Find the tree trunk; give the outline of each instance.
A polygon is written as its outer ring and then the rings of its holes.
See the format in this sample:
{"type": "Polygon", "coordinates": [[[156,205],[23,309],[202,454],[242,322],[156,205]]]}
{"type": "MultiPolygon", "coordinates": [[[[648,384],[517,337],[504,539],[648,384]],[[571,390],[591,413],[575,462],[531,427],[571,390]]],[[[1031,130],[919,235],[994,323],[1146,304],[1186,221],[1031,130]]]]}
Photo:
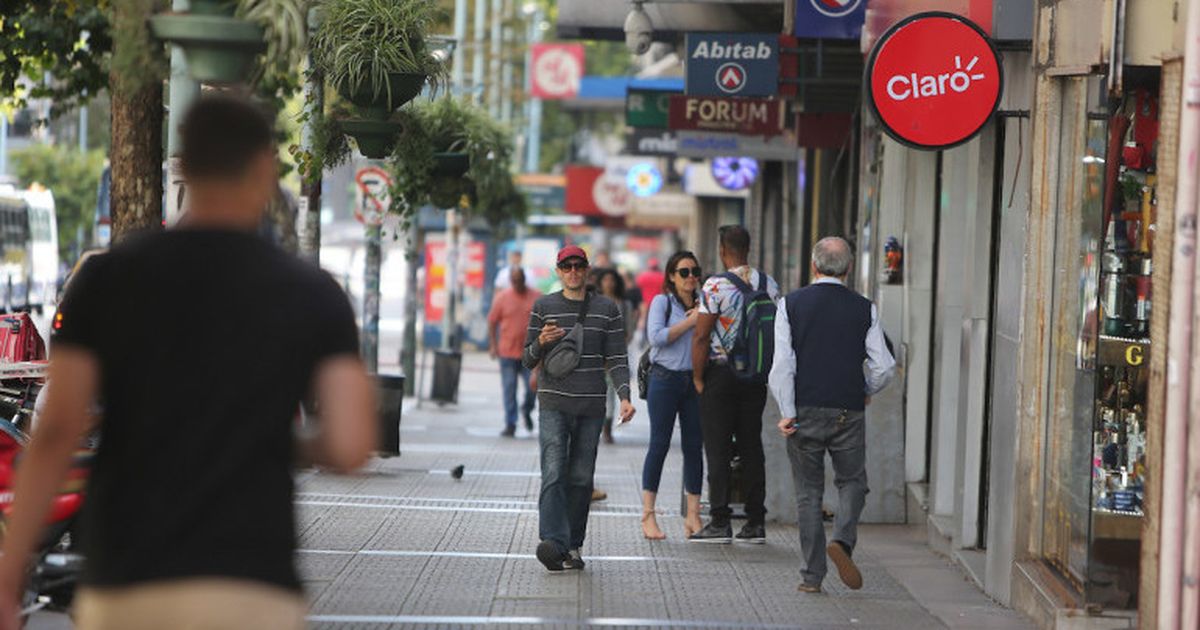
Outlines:
{"type": "Polygon", "coordinates": [[[162,175],[163,149],[163,84],[159,81],[153,81],[136,88],[124,87],[116,75],[110,77],[112,129],[110,155],[112,180],[111,197],[112,237],[114,244],[132,233],[150,229],[162,229],[163,179],[162,175]]]}

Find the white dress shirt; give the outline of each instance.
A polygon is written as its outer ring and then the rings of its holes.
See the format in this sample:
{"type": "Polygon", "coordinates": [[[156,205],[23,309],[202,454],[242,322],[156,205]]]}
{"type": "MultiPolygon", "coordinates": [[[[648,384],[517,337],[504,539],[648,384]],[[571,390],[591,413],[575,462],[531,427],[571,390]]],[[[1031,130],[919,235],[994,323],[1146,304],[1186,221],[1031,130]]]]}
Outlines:
{"type": "MultiPolygon", "coordinates": [[[[780,298],[775,321],[775,347],[772,367],[769,374],[769,386],[778,404],[782,418],[796,418],[795,393],[796,357],[792,346],[791,329],[786,307],[786,298],[780,298]]],[[[865,395],[873,395],[885,387],[894,374],[895,360],[887,348],[875,305],[871,303],[871,323],[866,336],[865,343],[867,358],[864,363],[866,387],[865,395]]],[[[843,284],[839,279],[831,277],[821,277],[812,284],[843,284]]]]}

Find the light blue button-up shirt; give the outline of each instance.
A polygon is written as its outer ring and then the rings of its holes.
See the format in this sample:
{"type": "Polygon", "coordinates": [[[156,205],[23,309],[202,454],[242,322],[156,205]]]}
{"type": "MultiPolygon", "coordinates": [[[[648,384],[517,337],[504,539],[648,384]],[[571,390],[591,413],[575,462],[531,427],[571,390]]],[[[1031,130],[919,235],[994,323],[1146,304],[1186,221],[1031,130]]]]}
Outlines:
{"type": "MultiPolygon", "coordinates": [[[[780,299],[775,322],[775,347],[772,367],[769,376],[769,386],[778,404],[782,418],[796,418],[795,396],[796,359],[791,339],[791,328],[786,309],[786,298],[780,299]]],[[[863,365],[866,384],[866,395],[872,395],[883,389],[893,376],[895,360],[887,348],[875,305],[871,304],[871,322],[865,341],[867,358],[863,365]]],[[[830,277],[821,277],[812,284],[843,284],[840,280],[830,277]]]]}
{"type": "Polygon", "coordinates": [[[650,305],[646,323],[648,340],[651,346],[651,362],[673,371],[692,371],[691,347],[694,329],[689,329],[674,341],[668,344],[669,328],[684,320],[687,316],[687,309],[675,295],[660,294],[655,296],[650,305]],[[672,306],[669,320],[664,322],[668,300],[672,306]]]}

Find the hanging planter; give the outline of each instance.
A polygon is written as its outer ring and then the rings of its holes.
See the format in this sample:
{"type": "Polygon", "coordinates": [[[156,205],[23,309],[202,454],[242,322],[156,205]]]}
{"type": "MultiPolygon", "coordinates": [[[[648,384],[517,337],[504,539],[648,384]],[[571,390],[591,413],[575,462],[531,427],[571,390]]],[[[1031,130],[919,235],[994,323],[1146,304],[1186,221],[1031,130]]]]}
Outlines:
{"type": "Polygon", "coordinates": [[[430,204],[439,209],[449,209],[458,207],[464,195],[473,195],[474,189],[469,180],[460,177],[442,176],[433,179],[428,193],[430,204]]]}
{"type": "Polygon", "coordinates": [[[470,157],[468,153],[462,152],[441,152],[433,154],[434,164],[431,175],[435,177],[447,177],[456,178],[461,177],[466,174],[470,167],[470,157]]]}
{"type": "Polygon", "coordinates": [[[256,55],[267,48],[264,40],[265,28],[257,23],[232,17],[236,4],[214,0],[201,0],[193,3],[193,10],[189,13],[161,14],[149,18],[150,31],[155,38],[179,46],[185,54],[189,74],[198,82],[213,84],[237,83],[247,76],[256,55]]]}
{"type": "Polygon", "coordinates": [[[436,0],[326,0],[322,4],[321,20],[312,40],[313,61],[343,98],[354,104],[363,118],[385,121],[391,113],[417,96],[427,83],[436,89],[446,77],[446,66],[432,53],[425,40],[425,34],[436,30],[438,11],[436,0]]]}
{"type": "Polygon", "coordinates": [[[360,114],[365,118],[385,121],[395,109],[411,101],[420,94],[427,80],[426,74],[397,72],[387,74],[386,82],[382,89],[377,90],[365,80],[358,83],[356,89],[350,89],[347,80],[338,85],[339,94],[356,106],[360,114]]]}
{"type": "Polygon", "coordinates": [[[373,120],[342,120],[338,123],[345,134],[353,138],[358,146],[359,152],[364,156],[371,159],[384,159],[393,152],[396,142],[397,136],[402,128],[401,123],[373,120]]]}

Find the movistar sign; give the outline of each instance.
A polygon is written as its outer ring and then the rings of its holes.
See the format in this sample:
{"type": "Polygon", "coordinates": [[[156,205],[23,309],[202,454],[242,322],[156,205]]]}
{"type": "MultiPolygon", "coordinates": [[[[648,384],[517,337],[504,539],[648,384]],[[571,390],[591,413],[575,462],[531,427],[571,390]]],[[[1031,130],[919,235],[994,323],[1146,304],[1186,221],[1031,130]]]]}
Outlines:
{"type": "Polygon", "coordinates": [[[686,38],[686,69],[685,94],[699,96],[771,96],[777,94],[779,74],[779,36],[774,34],[710,33],[687,33],[686,38]]]}

